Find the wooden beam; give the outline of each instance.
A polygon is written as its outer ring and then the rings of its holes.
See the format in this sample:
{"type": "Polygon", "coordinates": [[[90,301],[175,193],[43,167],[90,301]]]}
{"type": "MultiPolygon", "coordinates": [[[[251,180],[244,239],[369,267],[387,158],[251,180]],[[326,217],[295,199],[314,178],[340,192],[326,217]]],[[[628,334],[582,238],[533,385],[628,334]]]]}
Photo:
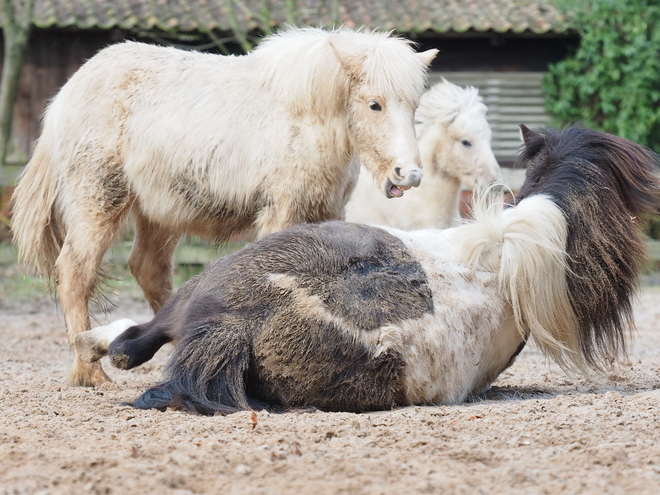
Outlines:
{"type": "MultiPolygon", "coordinates": [[[[203,266],[215,259],[235,251],[245,246],[248,242],[236,241],[220,247],[217,250],[210,246],[185,244],[178,247],[175,253],[175,264],[180,266],[185,265],[196,265],[203,266]]],[[[119,264],[127,264],[130,249],[130,245],[124,244],[120,244],[113,247],[106,255],[106,260],[119,264]]],[[[11,245],[3,242],[0,246],[0,265],[8,265],[17,263],[17,254],[15,248],[11,245]]],[[[646,240],[649,257],[653,262],[660,262],[660,240],[646,240]]]]}

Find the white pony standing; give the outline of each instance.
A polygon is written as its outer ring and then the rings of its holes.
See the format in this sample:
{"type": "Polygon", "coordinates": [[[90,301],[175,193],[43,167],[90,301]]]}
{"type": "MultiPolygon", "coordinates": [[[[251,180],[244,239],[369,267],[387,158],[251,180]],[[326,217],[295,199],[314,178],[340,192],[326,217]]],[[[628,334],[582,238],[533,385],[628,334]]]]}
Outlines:
{"type": "Polygon", "coordinates": [[[359,223],[386,225],[407,230],[425,228],[446,228],[459,221],[459,201],[461,187],[472,189],[483,186],[498,179],[500,175],[500,168],[491,148],[491,130],[486,118],[487,109],[476,88],[458,86],[443,79],[423,94],[416,112],[416,130],[424,174],[423,182],[417,190],[411,191],[396,201],[390,201],[377,193],[374,187],[374,176],[362,165],[357,185],[346,207],[346,220],[359,223]]]}
{"type": "MultiPolygon", "coordinates": [[[[222,56],[128,42],[110,46],[91,58],[70,78],[50,104],[44,117],[42,133],[14,195],[14,239],[22,261],[56,282],[70,345],[78,334],[90,328],[88,302],[97,290],[103,256],[126,219],[133,218],[136,234],[128,264],[154,311],[158,310],[172,293],[172,254],[184,232],[223,242],[236,232],[255,228],[259,237],[304,222],[317,222],[341,218],[358,176],[358,160],[373,172],[381,195],[396,196],[420,183],[421,173],[413,117],[426,82],[426,70],[438,50],[416,53],[409,42],[386,33],[345,29],[329,32],[313,28],[290,28],[266,39],[247,56],[222,56]]],[[[76,353],[69,381],[77,385],[97,385],[109,380],[99,363],[86,363],[76,353]]]]}

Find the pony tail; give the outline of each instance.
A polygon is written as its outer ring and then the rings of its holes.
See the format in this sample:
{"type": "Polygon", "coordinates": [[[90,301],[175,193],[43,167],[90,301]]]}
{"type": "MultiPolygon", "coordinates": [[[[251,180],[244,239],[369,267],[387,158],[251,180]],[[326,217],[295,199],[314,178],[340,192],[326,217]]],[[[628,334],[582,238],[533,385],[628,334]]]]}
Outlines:
{"type": "Polygon", "coordinates": [[[205,415],[226,414],[249,409],[255,403],[247,397],[245,389],[245,375],[247,371],[250,352],[247,336],[234,332],[215,321],[197,327],[177,345],[168,363],[165,374],[170,379],[144,392],[132,405],[137,408],[166,410],[167,407],[205,415]]]}
{"type": "Polygon", "coordinates": [[[543,352],[569,373],[584,373],[589,367],[581,352],[577,318],[571,306],[566,279],[567,264],[565,247],[568,227],[562,212],[548,196],[538,195],[524,200],[517,207],[504,210],[501,202],[480,198],[475,202],[474,212],[475,222],[462,227],[470,232],[458,248],[470,266],[479,267],[498,274],[500,290],[511,306],[515,323],[522,337],[526,340],[531,337],[543,352]]]}
{"type": "Polygon", "coordinates": [[[41,147],[38,142],[32,158],[21,175],[17,186],[12,197],[14,203],[12,224],[13,242],[18,249],[19,260],[30,270],[52,281],[55,268],[55,263],[63,244],[64,232],[56,206],[58,195],[58,181],[53,167],[52,158],[45,145],[41,147]]]}
{"type": "Polygon", "coordinates": [[[135,401],[127,405],[140,409],[154,409],[165,411],[168,407],[174,409],[208,416],[218,414],[225,415],[240,411],[241,409],[202,399],[183,394],[179,394],[172,390],[168,383],[148,389],[135,401]]]}
{"type": "Polygon", "coordinates": [[[543,352],[557,363],[569,374],[586,373],[589,366],[582,353],[578,320],[573,310],[566,281],[567,265],[566,243],[568,227],[564,214],[554,202],[547,197],[538,195],[521,202],[518,207],[504,212],[505,222],[499,278],[500,286],[509,299],[518,329],[525,338],[531,337],[543,352]]]}

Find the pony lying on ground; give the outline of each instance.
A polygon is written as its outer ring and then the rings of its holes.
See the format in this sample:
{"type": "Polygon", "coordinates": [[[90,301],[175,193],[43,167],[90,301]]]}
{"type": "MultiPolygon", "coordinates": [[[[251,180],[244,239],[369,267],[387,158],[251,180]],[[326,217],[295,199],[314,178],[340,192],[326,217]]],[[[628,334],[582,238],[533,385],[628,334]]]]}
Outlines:
{"type": "Polygon", "coordinates": [[[374,176],[362,166],[355,190],[346,206],[346,220],[360,223],[386,225],[407,230],[432,227],[445,228],[460,223],[459,198],[461,186],[469,189],[480,188],[498,179],[500,175],[500,168],[491,148],[491,130],[486,118],[487,109],[475,88],[471,87],[462,88],[443,79],[422,95],[416,114],[416,131],[424,173],[424,180],[418,189],[407,194],[399,201],[393,202],[379,195],[374,185],[374,176]]]}
{"type": "MultiPolygon", "coordinates": [[[[21,260],[56,282],[70,344],[78,334],[90,328],[88,302],[97,291],[102,259],[125,219],[132,215],[136,226],[135,240],[128,263],[154,312],[171,296],[172,255],[184,232],[223,242],[234,233],[253,227],[259,237],[297,224],[343,218],[344,207],[357,180],[359,161],[374,174],[380,192],[392,198],[421,183],[420,159],[414,132],[414,113],[425,84],[427,67],[438,50],[415,53],[409,42],[380,32],[291,28],[269,38],[248,56],[221,56],[128,42],[106,48],[83,65],[63,87],[46,110],[42,133],[14,195],[14,238],[21,260]]],[[[77,385],[96,385],[108,380],[99,363],[85,363],[75,356],[70,380],[77,385]]]]}
{"type": "Polygon", "coordinates": [[[607,369],[613,361],[626,355],[626,338],[633,325],[631,302],[646,252],[640,233],[642,216],[660,207],[660,158],[652,152],[623,138],[581,128],[534,132],[521,125],[525,143],[521,160],[530,164],[516,206],[504,210],[501,203],[477,204],[473,222],[446,230],[405,231],[339,222],[299,226],[267,237],[214,263],[180,289],[150,322],[138,325],[126,320],[79,335],[75,342],[88,359],[98,359],[108,351],[113,365],[127,369],[147,361],[166,341],[176,341],[162,384],[148,390],[134,403],[135,408],[178,408],[203,414],[228,413],[245,408],[311,406],[330,411],[364,411],[416,404],[447,404],[459,402],[485,389],[511,363],[529,339],[533,339],[544,352],[569,372],[607,369]]]}

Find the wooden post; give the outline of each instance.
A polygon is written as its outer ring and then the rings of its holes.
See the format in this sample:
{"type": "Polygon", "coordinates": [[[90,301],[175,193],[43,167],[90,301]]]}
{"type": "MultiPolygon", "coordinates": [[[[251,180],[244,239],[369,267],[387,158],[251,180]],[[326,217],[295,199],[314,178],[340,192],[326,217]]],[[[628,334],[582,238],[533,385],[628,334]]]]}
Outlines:
{"type": "Polygon", "coordinates": [[[4,167],[10,138],[14,104],[16,100],[22,67],[27,49],[32,19],[34,0],[22,0],[22,6],[19,0],[0,0],[0,8],[3,16],[4,56],[0,86],[0,165],[4,167]]]}

